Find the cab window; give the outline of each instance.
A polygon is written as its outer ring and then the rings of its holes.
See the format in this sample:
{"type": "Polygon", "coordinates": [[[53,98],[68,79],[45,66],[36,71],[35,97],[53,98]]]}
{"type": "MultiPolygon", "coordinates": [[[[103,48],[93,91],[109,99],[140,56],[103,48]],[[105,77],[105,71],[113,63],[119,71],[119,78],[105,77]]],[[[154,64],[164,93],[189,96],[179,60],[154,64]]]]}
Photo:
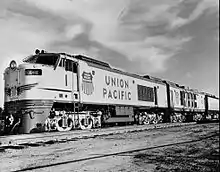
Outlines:
{"type": "Polygon", "coordinates": [[[59,67],[64,67],[66,71],[71,71],[69,72],[77,73],[77,63],[74,62],[68,59],[61,58],[63,59],[60,60],[59,67]]]}
{"type": "Polygon", "coordinates": [[[63,58],[60,60],[59,67],[64,67],[65,65],[64,61],[65,61],[63,58]]]}
{"type": "Polygon", "coordinates": [[[66,59],[65,64],[65,69],[66,71],[70,71],[74,73],[77,73],[77,63],[74,62],[68,59],[66,59]]]}

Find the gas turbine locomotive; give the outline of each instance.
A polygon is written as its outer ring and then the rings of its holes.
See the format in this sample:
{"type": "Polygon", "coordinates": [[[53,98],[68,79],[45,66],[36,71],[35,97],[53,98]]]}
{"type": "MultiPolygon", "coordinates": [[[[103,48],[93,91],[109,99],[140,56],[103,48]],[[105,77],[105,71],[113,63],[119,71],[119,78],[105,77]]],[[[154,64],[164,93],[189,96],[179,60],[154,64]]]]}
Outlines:
{"type": "Polygon", "coordinates": [[[62,131],[66,131],[76,128],[87,129],[99,127],[108,124],[129,123],[146,124],[164,122],[170,122],[197,121],[208,117],[213,118],[218,118],[219,114],[219,99],[214,96],[194,90],[187,89],[174,83],[149,76],[150,75],[142,76],[125,72],[112,68],[109,64],[81,55],[71,55],[64,53],[48,53],[43,51],[36,50],[35,54],[24,59],[22,64],[17,66],[15,61],[11,62],[9,67],[4,71],[5,89],[4,111],[3,116],[5,122],[5,131],[12,132],[26,133],[55,130],[62,131]]]}

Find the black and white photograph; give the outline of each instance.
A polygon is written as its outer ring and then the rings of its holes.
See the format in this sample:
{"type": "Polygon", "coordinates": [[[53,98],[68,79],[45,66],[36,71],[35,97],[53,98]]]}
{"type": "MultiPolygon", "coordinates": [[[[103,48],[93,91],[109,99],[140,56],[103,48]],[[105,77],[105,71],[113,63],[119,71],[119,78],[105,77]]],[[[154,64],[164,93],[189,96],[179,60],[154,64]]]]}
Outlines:
{"type": "Polygon", "coordinates": [[[219,172],[219,167],[219,15],[219,0],[214,0],[0,0],[0,155],[0,172],[146,172],[219,172]]]}

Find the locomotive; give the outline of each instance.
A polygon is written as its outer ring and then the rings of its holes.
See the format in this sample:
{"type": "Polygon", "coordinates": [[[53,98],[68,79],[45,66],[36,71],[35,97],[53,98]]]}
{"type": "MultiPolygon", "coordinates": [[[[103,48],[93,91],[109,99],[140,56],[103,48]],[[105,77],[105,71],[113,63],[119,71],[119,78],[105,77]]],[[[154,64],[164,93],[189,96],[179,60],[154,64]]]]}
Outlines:
{"type": "Polygon", "coordinates": [[[142,76],[126,72],[113,68],[107,63],[82,55],[72,55],[64,53],[50,53],[43,50],[36,50],[34,55],[30,55],[23,60],[23,63],[17,66],[16,62],[12,60],[4,73],[5,88],[4,99],[4,111],[2,114],[5,132],[11,133],[15,132],[22,133],[27,133],[58,130],[59,131],[68,131],[74,129],[89,129],[103,126],[104,125],[116,125],[121,123],[125,124],[145,124],[165,122],[173,122],[196,121],[207,119],[219,119],[219,98],[206,93],[184,87],[172,82],[153,77],[148,75],[142,76]]]}

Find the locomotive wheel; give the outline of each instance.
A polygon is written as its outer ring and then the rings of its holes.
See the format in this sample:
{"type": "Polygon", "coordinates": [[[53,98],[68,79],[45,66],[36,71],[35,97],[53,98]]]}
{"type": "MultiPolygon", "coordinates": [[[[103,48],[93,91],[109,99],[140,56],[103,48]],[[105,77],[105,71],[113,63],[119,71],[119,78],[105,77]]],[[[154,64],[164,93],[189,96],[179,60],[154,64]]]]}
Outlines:
{"type": "Polygon", "coordinates": [[[83,130],[87,129],[91,129],[93,125],[93,122],[91,118],[87,119],[82,118],[84,119],[80,120],[80,128],[83,130]],[[86,122],[86,120],[87,120],[87,121],[86,122]]]}
{"type": "Polygon", "coordinates": [[[161,117],[157,114],[156,113],[152,122],[154,124],[156,124],[160,123],[161,117]]]}
{"type": "Polygon", "coordinates": [[[157,118],[156,120],[155,118],[152,122],[153,124],[157,124],[158,122],[157,118]]]}
{"type": "Polygon", "coordinates": [[[159,122],[159,118],[157,114],[156,115],[153,120],[152,123],[154,124],[158,124],[159,122]]]}
{"type": "Polygon", "coordinates": [[[182,117],[179,117],[177,121],[177,122],[181,122],[179,123],[183,122],[182,117]]]}
{"type": "Polygon", "coordinates": [[[48,118],[45,122],[44,127],[44,131],[53,131],[57,130],[57,120],[48,118]]]}
{"type": "Polygon", "coordinates": [[[139,117],[139,124],[142,125],[150,124],[150,120],[147,115],[143,114],[140,116],[139,117]]]}
{"type": "Polygon", "coordinates": [[[175,114],[173,116],[172,114],[170,118],[171,118],[170,122],[171,120],[171,123],[176,123],[177,122],[177,118],[175,114]]]}
{"type": "Polygon", "coordinates": [[[139,125],[143,125],[143,117],[141,116],[139,116],[138,123],[139,125]]]}
{"type": "Polygon", "coordinates": [[[183,115],[181,115],[181,119],[183,123],[184,122],[186,121],[186,117],[183,115]]]}
{"type": "Polygon", "coordinates": [[[150,124],[151,120],[149,117],[144,117],[144,119],[143,124],[148,125],[146,124],[150,124]]]}
{"type": "Polygon", "coordinates": [[[61,118],[58,120],[57,121],[56,126],[58,131],[70,131],[71,130],[73,126],[73,122],[72,119],[68,118],[67,121],[67,126],[65,127],[62,126],[63,123],[61,122],[63,122],[61,118]]]}
{"type": "Polygon", "coordinates": [[[197,113],[193,115],[193,121],[196,121],[197,122],[202,120],[202,115],[199,113],[197,113]]]}
{"type": "Polygon", "coordinates": [[[183,115],[181,114],[176,114],[177,122],[178,122],[182,123],[184,119],[183,120],[183,115]]]}

